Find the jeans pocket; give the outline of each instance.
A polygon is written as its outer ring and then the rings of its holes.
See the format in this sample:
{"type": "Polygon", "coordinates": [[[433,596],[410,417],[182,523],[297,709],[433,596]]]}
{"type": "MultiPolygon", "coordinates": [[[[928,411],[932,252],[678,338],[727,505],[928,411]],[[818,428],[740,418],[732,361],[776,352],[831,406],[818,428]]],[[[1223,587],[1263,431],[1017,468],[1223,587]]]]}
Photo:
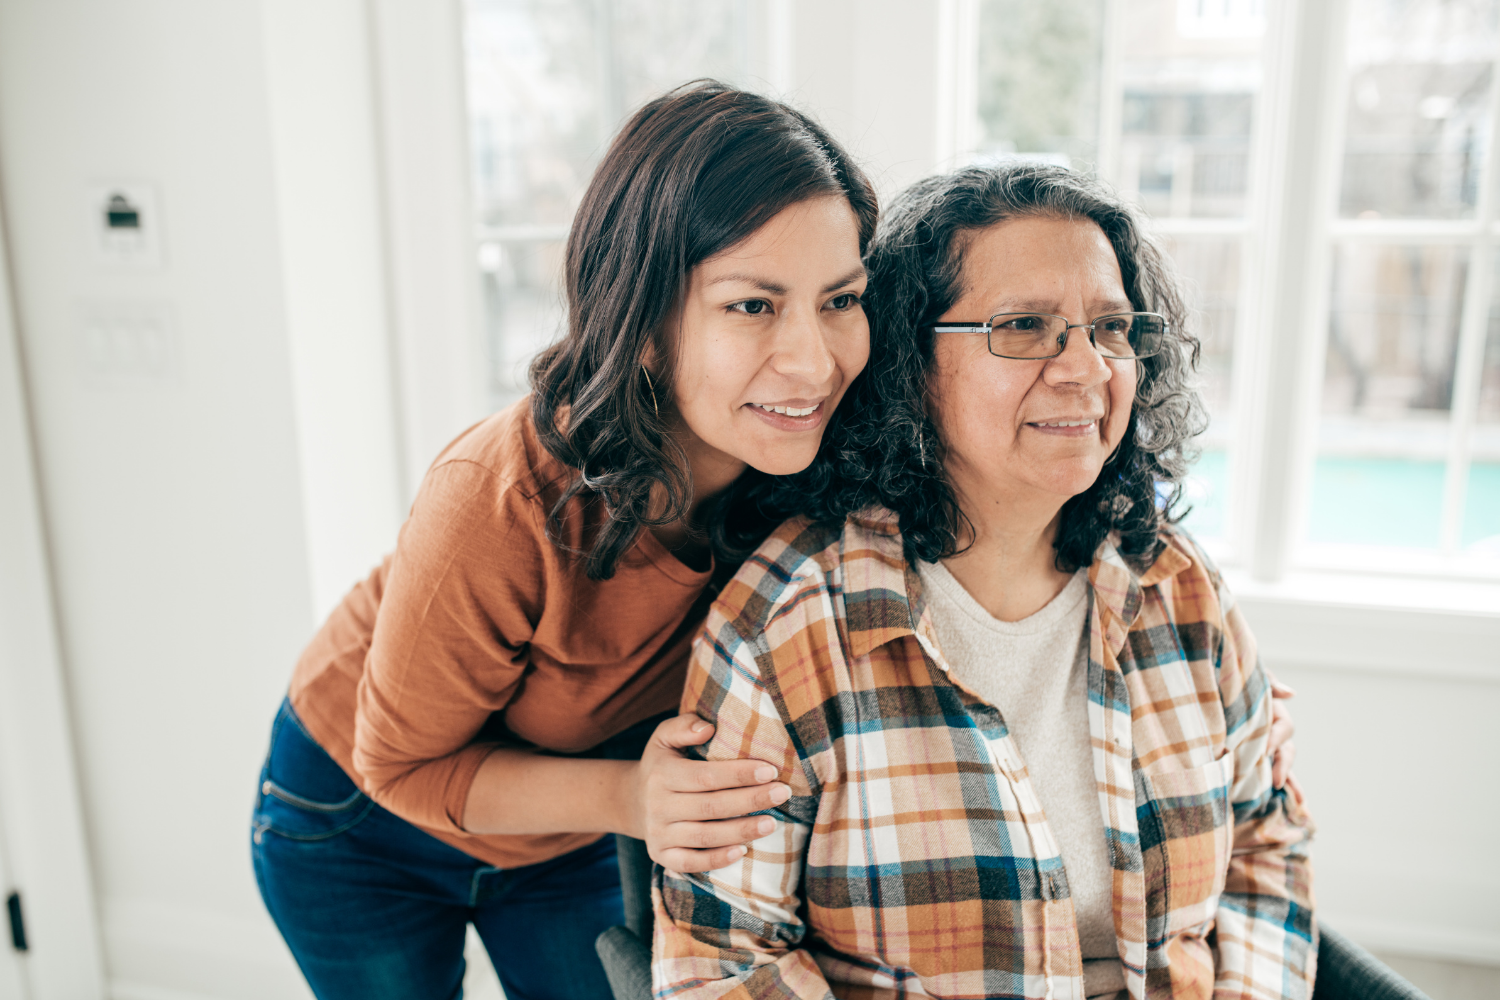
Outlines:
{"type": "Polygon", "coordinates": [[[303,730],[289,704],[285,704],[274,727],[271,747],[263,771],[253,823],[253,840],[259,845],[267,832],[295,841],[316,841],[329,839],[352,828],[370,814],[376,804],[362,793],[340,766],[303,730]]]}

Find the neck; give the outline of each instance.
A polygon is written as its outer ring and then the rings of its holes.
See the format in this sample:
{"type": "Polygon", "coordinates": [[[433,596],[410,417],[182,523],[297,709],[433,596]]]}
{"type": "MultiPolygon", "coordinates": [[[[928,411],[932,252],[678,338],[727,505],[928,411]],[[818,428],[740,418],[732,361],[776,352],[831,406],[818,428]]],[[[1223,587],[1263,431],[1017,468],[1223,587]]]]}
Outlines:
{"type": "Polygon", "coordinates": [[[964,551],[943,561],[955,578],[991,615],[1003,621],[1017,621],[1035,613],[1059,594],[1072,576],[1057,569],[1054,545],[1062,502],[1058,497],[1028,491],[964,490],[953,476],[960,506],[969,520],[959,541],[964,551]]]}
{"type": "MultiPolygon", "coordinates": [[[[730,487],[746,468],[745,464],[709,447],[694,435],[677,435],[677,441],[686,455],[691,495],[683,516],[665,524],[652,526],[651,531],[660,542],[679,559],[695,569],[706,569],[709,564],[709,543],[703,528],[703,517],[705,505],[730,487]]],[[[658,486],[653,493],[652,513],[663,511],[666,505],[665,491],[658,486]]]]}

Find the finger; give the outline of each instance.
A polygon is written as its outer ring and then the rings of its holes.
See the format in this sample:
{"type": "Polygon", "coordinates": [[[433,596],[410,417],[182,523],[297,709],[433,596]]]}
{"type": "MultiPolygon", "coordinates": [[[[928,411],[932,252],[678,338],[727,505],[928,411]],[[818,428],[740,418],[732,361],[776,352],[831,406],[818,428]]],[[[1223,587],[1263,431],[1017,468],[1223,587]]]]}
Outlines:
{"type": "Polygon", "coordinates": [[[652,742],[667,748],[676,749],[699,745],[711,738],[714,729],[711,724],[692,714],[682,714],[658,724],[652,735],[652,742]]]}
{"type": "Polygon", "coordinates": [[[1288,699],[1296,696],[1296,692],[1291,688],[1272,677],[1270,686],[1273,699],[1288,699]]]}
{"type": "Polygon", "coordinates": [[[667,789],[683,793],[714,792],[726,789],[759,786],[776,779],[778,773],[775,767],[763,761],[751,759],[746,760],[705,762],[683,759],[664,764],[660,769],[667,789]]]}
{"type": "Polygon", "coordinates": [[[776,821],[766,814],[711,822],[680,822],[667,824],[653,840],[664,851],[678,848],[696,851],[712,850],[737,845],[745,845],[773,833],[776,821]]]}
{"type": "Polygon", "coordinates": [[[1289,739],[1277,752],[1277,761],[1281,763],[1288,778],[1295,764],[1297,753],[1295,741],[1289,739]]]}
{"type": "Polygon", "coordinates": [[[1299,805],[1305,804],[1305,797],[1304,792],[1297,779],[1292,774],[1288,774],[1286,778],[1286,790],[1292,794],[1299,805]]]}
{"type": "Polygon", "coordinates": [[[1291,716],[1289,707],[1284,700],[1274,700],[1271,704],[1271,712],[1273,721],[1290,720],[1291,716]]]}
{"type": "Polygon", "coordinates": [[[779,806],[791,797],[790,787],[781,782],[771,782],[763,785],[701,793],[679,793],[666,802],[658,813],[657,819],[668,822],[691,821],[715,821],[745,816],[779,806]]]}
{"type": "Polygon", "coordinates": [[[726,867],[740,860],[747,851],[742,845],[712,850],[691,850],[680,848],[669,849],[663,852],[659,858],[653,853],[653,859],[670,871],[687,874],[709,871],[726,867]]]}
{"type": "Polygon", "coordinates": [[[1283,755],[1279,752],[1273,757],[1271,775],[1273,788],[1279,789],[1283,787],[1289,775],[1289,767],[1283,755]]]}
{"type": "Polygon", "coordinates": [[[1273,721],[1268,737],[1268,750],[1273,754],[1279,751],[1287,744],[1293,740],[1295,733],[1295,725],[1289,717],[1273,721]]]}

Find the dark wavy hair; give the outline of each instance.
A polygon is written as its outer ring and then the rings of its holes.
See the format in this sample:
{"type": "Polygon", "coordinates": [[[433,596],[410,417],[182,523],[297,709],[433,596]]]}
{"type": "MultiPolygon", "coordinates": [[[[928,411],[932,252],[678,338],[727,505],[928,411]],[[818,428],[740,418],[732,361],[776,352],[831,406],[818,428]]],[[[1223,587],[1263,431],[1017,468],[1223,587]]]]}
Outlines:
{"type": "MultiPolygon", "coordinates": [[[[709,80],[692,82],[647,103],[632,115],[609,146],[577,209],[566,245],[565,277],[568,324],[564,338],[541,353],[531,366],[532,416],[541,442],[552,455],[578,471],[549,513],[546,530],[557,545],[568,504],[580,494],[605,505],[609,516],[584,556],[589,578],[607,579],[644,526],[669,523],[685,515],[694,497],[686,456],[668,433],[674,382],[672,343],[663,323],[696,265],[737,246],[786,207],[829,194],[847,199],[858,221],[861,256],[874,234],[878,204],[871,184],[840,145],[811,118],[780,102],[709,80]],[[652,489],[658,483],[665,489],[666,508],[651,516],[652,489]]],[[[758,501],[771,478],[749,469],[708,511],[706,529],[720,564],[735,565],[774,525],[758,501]]]]}
{"type": "Polygon", "coordinates": [[[926,395],[935,337],[930,328],[962,295],[964,249],[975,232],[1009,219],[1042,216],[1090,220],[1099,226],[1114,249],[1133,309],[1161,313],[1169,322],[1167,341],[1160,354],[1141,360],[1134,407],[1126,434],[1091,488],[1065,502],[1055,543],[1059,570],[1069,571],[1090,564],[1104,537],[1118,531],[1121,549],[1127,556],[1153,550],[1161,524],[1180,520],[1181,483],[1196,455],[1191,440],[1206,427],[1206,413],[1193,381],[1200,348],[1166,255],[1144,231],[1135,211],[1097,180],[1062,167],[1034,164],[968,168],[916,182],[891,203],[867,257],[871,285],[865,301],[871,324],[871,361],[840,407],[814,466],[776,488],[783,509],[794,509],[819,521],[840,521],[849,514],[878,505],[898,514],[907,557],[932,562],[957,553],[964,515],[944,474],[942,438],[928,414],[926,395]]]}

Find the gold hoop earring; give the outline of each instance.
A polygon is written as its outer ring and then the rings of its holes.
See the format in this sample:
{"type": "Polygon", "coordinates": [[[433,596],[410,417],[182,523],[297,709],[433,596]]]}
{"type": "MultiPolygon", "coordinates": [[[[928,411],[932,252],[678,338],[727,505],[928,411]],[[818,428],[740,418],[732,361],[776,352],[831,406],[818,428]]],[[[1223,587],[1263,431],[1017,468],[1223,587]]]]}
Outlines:
{"type": "Polygon", "coordinates": [[[646,379],[653,403],[653,409],[657,417],[660,418],[659,407],[654,391],[654,386],[650,378],[648,369],[642,364],[641,369],[646,379]]]}

